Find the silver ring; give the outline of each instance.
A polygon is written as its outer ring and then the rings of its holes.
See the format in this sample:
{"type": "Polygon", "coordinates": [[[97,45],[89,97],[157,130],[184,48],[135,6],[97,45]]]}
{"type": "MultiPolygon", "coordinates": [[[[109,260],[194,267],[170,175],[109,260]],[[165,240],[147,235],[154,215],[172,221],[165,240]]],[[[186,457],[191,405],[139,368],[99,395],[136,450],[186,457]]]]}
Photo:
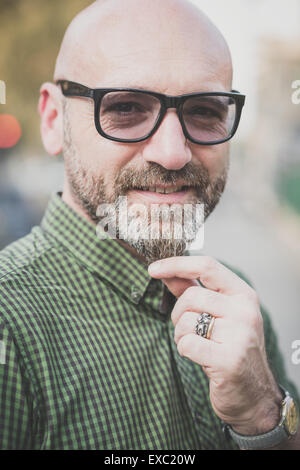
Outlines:
{"type": "Polygon", "coordinates": [[[211,315],[207,313],[202,313],[198,316],[195,328],[195,333],[198,335],[208,339],[208,331],[212,329],[212,322],[214,322],[214,317],[211,315]],[[211,324],[211,329],[210,327],[211,324]]]}

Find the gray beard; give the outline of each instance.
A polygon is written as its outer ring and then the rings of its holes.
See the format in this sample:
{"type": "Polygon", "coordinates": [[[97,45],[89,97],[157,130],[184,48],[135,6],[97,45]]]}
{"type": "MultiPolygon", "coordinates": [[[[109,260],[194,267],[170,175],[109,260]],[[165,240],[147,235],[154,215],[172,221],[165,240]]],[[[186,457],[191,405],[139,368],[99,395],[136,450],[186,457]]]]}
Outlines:
{"type": "MultiPolygon", "coordinates": [[[[128,190],[140,187],[151,187],[161,184],[185,182],[187,186],[193,186],[197,194],[187,202],[194,207],[198,204],[204,204],[204,220],[212,212],[219,201],[226,184],[228,168],[216,181],[211,182],[206,168],[202,165],[190,162],[183,168],[179,170],[168,170],[156,163],[149,163],[142,169],[122,168],[117,175],[113,185],[108,188],[102,176],[94,175],[90,169],[84,166],[84,161],[81,161],[72,140],[70,123],[68,118],[67,107],[65,104],[64,109],[64,146],[63,151],[67,178],[72,195],[77,204],[81,207],[91,220],[97,224],[101,223],[101,218],[97,214],[98,207],[103,204],[111,204],[114,211],[118,214],[118,200],[120,196],[126,196],[128,190]]],[[[197,219],[193,215],[186,219],[187,225],[183,231],[180,240],[174,236],[176,229],[176,222],[173,218],[169,224],[171,236],[167,238],[161,236],[157,238],[145,237],[142,230],[138,237],[130,229],[123,240],[137,252],[148,264],[159,259],[175,256],[182,256],[190,244],[194,241],[203,222],[203,218],[197,219]]],[[[117,239],[120,234],[120,227],[116,226],[117,239]]],[[[145,229],[150,229],[151,223],[149,215],[148,224],[145,229]]],[[[164,221],[162,216],[161,223],[163,228],[164,221]]]]}

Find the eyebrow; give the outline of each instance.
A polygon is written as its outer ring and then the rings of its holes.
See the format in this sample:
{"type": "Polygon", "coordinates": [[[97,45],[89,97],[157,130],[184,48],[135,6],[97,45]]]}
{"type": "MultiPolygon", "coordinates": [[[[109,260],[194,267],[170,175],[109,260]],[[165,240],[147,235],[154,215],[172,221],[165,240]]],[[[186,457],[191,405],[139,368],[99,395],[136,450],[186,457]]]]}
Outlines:
{"type": "MultiPolygon", "coordinates": [[[[199,93],[200,94],[205,93],[209,94],[210,93],[230,93],[234,90],[227,90],[205,89],[199,89],[192,91],[185,91],[178,92],[174,95],[175,94],[166,93],[155,87],[149,86],[151,87],[145,86],[137,85],[133,83],[128,83],[120,85],[119,83],[113,83],[108,86],[96,86],[95,89],[104,89],[108,88],[112,89],[124,89],[124,92],[127,88],[129,93],[131,89],[133,90],[151,92],[167,96],[175,97],[185,95],[190,95],[199,93]]],[[[217,95],[215,98],[218,99],[217,95]]]]}
{"type": "MultiPolygon", "coordinates": [[[[114,91],[113,91],[105,95],[105,101],[109,103],[115,100],[116,98],[121,96],[125,98],[127,97],[131,97],[134,93],[134,91],[126,90],[122,91],[118,90],[114,91]]],[[[143,91],[142,89],[139,91],[143,91]]]]}
{"type": "MultiPolygon", "coordinates": [[[[231,98],[226,96],[200,96],[196,98],[201,101],[204,102],[212,103],[224,108],[225,109],[227,109],[227,106],[230,104],[231,98]]],[[[203,92],[198,92],[201,93],[203,92]]],[[[206,92],[209,93],[211,92],[206,92]]]]}

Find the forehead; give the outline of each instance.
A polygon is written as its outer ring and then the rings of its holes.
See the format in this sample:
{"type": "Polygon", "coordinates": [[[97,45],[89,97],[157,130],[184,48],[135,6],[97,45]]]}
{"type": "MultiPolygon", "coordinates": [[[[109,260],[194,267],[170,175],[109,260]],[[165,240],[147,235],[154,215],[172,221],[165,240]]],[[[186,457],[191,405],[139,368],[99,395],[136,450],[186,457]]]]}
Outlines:
{"type": "Polygon", "coordinates": [[[226,75],[224,68],[196,56],[178,57],[168,57],[162,58],[148,53],[146,58],[144,53],[139,54],[134,54],[117,60],[111,59],[104,71],[99,75],[96,70],[93,73],[93,86],[98,87],[126,87],[147,89],[172,95],[196,92],[199,91],[224,91],[230,87],[229,81],[225,79],[226,75]]]}
{"type": "Polygon", "coordinates": [[[142,88],[172,95],[188,93],[199,91],[227,91],[231,88],[229,67],[216,57],[211,57],[206,54],[202,54],[197,51],[178,51],[163,49],[155,43],[151,48],[134,48],[129,52],[118,49],[116,55],[110,48],[110,54],[102,53],[97,63],[95,56],[93,61],[81,72],[83,82],[91,87],[123,87],[142,88]]]}
{"type": "Polygon", "coordinates": [[[231,64],[226,48],[220,38],[200,27],[192,21],[184,21],[164,22],[143,19],[138,21],[130,20],[115,15],[107,17],[100,27],[92,24],[85,42],[78,44],[78,60],[74,72],[77,80],[91,87],[124,87],[143,88],[172,95],[188,93],[196,91],[225,91],[231,88],[231,64]]]}

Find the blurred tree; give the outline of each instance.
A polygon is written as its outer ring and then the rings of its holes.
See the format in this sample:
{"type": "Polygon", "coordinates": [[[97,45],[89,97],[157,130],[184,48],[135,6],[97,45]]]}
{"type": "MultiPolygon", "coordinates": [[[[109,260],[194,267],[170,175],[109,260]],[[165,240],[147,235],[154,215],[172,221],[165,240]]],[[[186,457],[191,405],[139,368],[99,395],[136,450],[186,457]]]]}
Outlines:
{"type": "Polygon", "coordinates": [[[37,104],[41,82],[52,80],[55,61],[64,32],[71,19],[81,10],[93,2],[90,0],[0,0],[0,42],[1,46],[0,63],[0,79],[6,81],[6,105],[1,107],[0,112],[10,113],[17,117],[23,128],[24,135],[21,142],[23,146],[36,146],[39,142],[39,118],[37,112],[37,104]]]}

